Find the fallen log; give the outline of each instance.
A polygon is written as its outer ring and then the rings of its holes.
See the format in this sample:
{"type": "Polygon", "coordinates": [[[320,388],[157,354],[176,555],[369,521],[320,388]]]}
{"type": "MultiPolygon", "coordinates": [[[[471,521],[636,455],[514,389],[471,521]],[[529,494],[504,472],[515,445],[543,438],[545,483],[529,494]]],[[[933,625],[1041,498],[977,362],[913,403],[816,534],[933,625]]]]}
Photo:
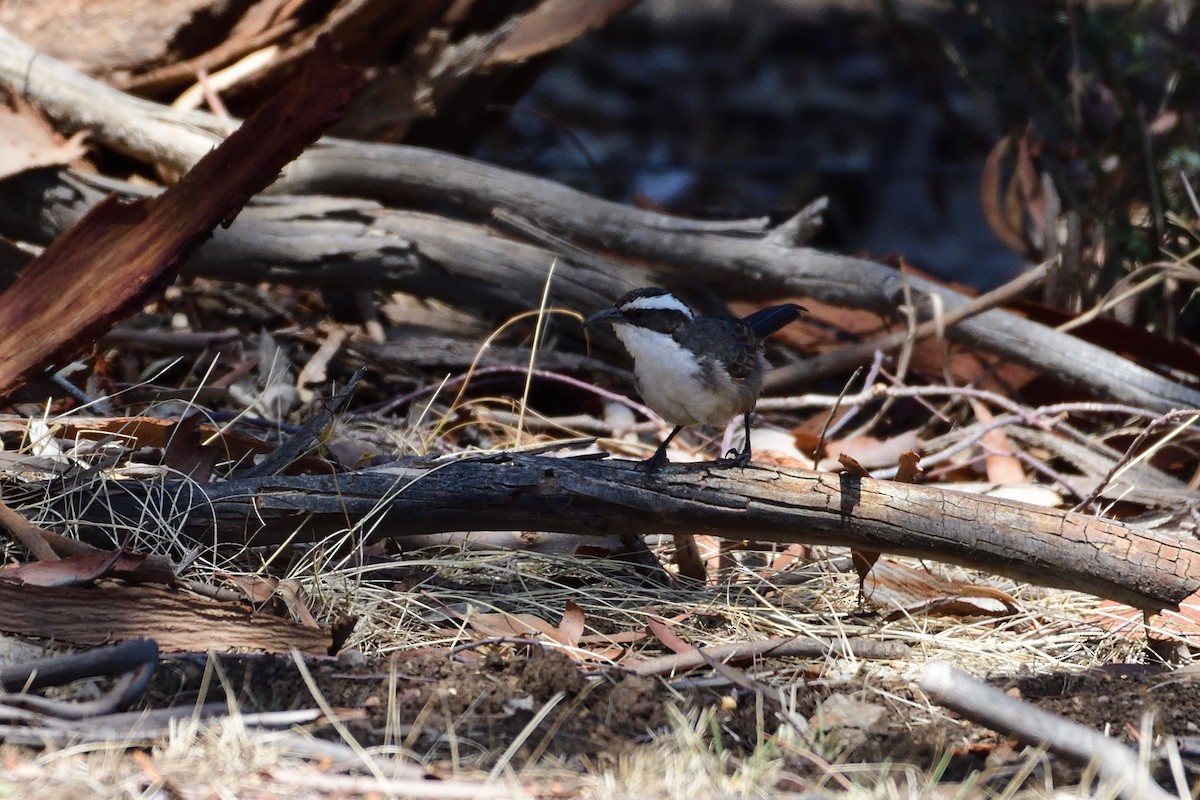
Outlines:
{"type": "Polygon", "coordinates": [[[41,513],[42,522],[121,531],[157,523],[201,541],[263,546],[337,538],[341,541],[365,542],[455,531],[517,529],[583,534],[705,533],[728,539],[840,546],[940,560],[1034,583],[1090,593],[1152,611],[1173,607],[1200,588],[1200,542],[1127,527],[1107,519],[933,487],[755,465],[730,470],[707,464],[675,464],[649,475],[634,462],[585,460],[520,454],[495,454],[439,461],[414,459],[354,473],[238,479],[210,484],[67,478],[49,484],[32,483],[6,489],[8,504],[41,513]]]}
{"type": "MultiPolygon", "coordinates": [[[[480,218],[503,212],[526,219],[571,242],[638,263],[651,263],[640,283],[656,281],[661,272],[672,272],[719,290],[726,299],[761,300],[796,295],[889,315],[904,301],[906,277],[882,264],[789,245],[760,224],[695,222],[604,201],[555,183],[459,157],[420,148],[325,139],[291,165],[274,189],[285,192],[367,195],[391,202],[419,201],[480,218]]],[[[214,145],[221,129],[217,118],[195,112],[181,113],[119,92],[29,48],[0,29],[0,83],[41,106],[67,133],[88,128],[99,141],[133,156],[177,168],[187,168],[214,145]]],[[[1200,406],[1200,392],[1075,337],[995,308],[964,321],[947,331],[950,338],[1040,370],[1059,381],[1098,396],[1163,412],[1200,406]]],[[[951,312],[971,301],[963,295],[914,276],[906,279],[925,317],[938,305],[951,312]]],[[[544,263],[529,266],[539,275],[545,275],[544,263]]],[[[537,294],[527,297],[527,308],[535,305],[537,294]]]]}

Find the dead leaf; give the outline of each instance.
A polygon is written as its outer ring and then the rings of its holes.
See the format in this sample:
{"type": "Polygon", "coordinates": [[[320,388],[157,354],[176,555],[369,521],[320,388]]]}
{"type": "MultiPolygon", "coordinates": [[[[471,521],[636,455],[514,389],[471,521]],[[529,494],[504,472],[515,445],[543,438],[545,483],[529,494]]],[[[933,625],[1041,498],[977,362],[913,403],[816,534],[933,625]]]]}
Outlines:
{"type": "Polygon", "coordinates": [[[1178,611],[1168,610],[1147,619],[1142,611],[1123,604],[1108,600],[1103,601],[1088,622],[1114,634],[1137,640],[1147,639],[1148,634],[1151,639],[1172,638],[1193,642],[1200,640],[1200,591],[1180,602],[1178,611]]]}
{"type": "Polygon", "coordinates": [[[213,574],[217,580],[223,580],[233,584],[246,595],[247,599],[254,605],[260,606],[268,602],[275,595],[279,581],[272,577],[260,575],[235,575],[219,571],[213,574]]]}
{"type": "MultiPolygon", "coordinates": [[[[160,554],[126,553],[116,560],[107,576],[129,582],[142,583],[155,583],[167,586],[175,586],[177,582],[175,565],[168,556],[160,554]]],[[[103,554],[107,552],[77,539],[67,537],[52,531],[42,531],[41,535],[58,556],[62,558],[103,554]]]]}
{"type": "Polygon", "coordinates": [[[985,220],[992,231],[1003,244],[1021,255],[1032,258],[1043,248],[1034,244],[1027,233],[1027,221],[1033,225],[1038,241],[1048,242],[1053,234],[1047,227],[1047,215],[1048,201],[1040,172],[1034,160],[1041,156],[1043,142],[1031,125],[1018,139],[1008,135],[995,144],[985,161],[980,183],[980,200],[985,220]],[[1002,176],[1004,160],[1012,154],[1012,175],[1006,186],[1002,176]]]}
{"type": "Polygon", "coordinates": [[[536,615],[526,614],[481,613],[468,614],[465,619],[472,628],[483,635],[492,637],[513,638],[544,636],[554,639],[557,631],[554,625],[536,615]]]}
{"type": "Polygon", "coordinates": [[[793,543],[783,548],[770,563],[770,569],[773,571],[782,571],[792,564],[801,561],[806,562],[812,560],[808,545],[793,543]]]}
{"type": "Polygon", "coordinates": [[[121,570],[134,572],[146,557],[118,550],[100,551],[92,554],[70,557],[52,561],[44,561],[5,565],[0,571],[0,579],[36,586],[51,587],[82,586],[109,575],[116,569],[118,562],[122,561],[121,570]]]}
{"type": "MultiPolygon", "coordinates": [[[[38,419],[0,419],[0,433],[29,434],[30,440],[46,447],[54,445],[55,439],[99,441],[114,435],[129,439],[131,448],[143,447],[161,449],[169,448],[178,422],[150,417],[93,417],[71,416],[51,421],[47,427],[38,419]],[[35,432],[38,428],[45,428],[41,434],[35,432]]],[[[276,445],[242,434],[235,430],[203,423],[196,426],[202,446],[212,448],[219,459],[234,461],[248,461],[252,456],[265,455],[275,451],[276,445]]],[[[316,471],[327,466],[324,461],[313,455],[305,455],[296,465],[299,470],[316,471]]]]}
{"type": "Polygon", "coordinates": [[[1014,228],[1008,215],[1001,209],[1000,200],[1002,189],[1001,164],[1012,147],[1012,136],[1004,136],[990,151],[985,161],[980,181],[980,201],[985,220],[992,231],[1003,244],[1017,253],[1025,255],[1029,250],[1022,228],[1014,228]]]}
{"type": "Polygon", "coordinates": [[[851,549],[852,564],[859,579],[859,590],[860,596],[864,595],[865,582],[868,575],[875,564],[881,556],[881,552],[858,549],[851,549]]]}
{"type": "Polygon", "coordinates": [[[1026,130],[1017,143],[1016,169],[1013,183],[1016,188],[1013,195],[1016,200],[1010,221],[1023,228],[1024,220],[1028,219],[1038,232],[1041,241],[1046,241],[1047,234],[1046,221],[1046,199],[1039,171],[1033,160],[1041,156],[1042,143],[1031,125],[1026,130]]]}
{"type": "Polygon", "coordinates": [[[865,436],[826,442],[826,456],[821,462],[819,469],[826,471],[834,470],[839,456],[845,454],[854,459],[856,463],[867,469],[888,467],[894,465],[903,453],[919,448],[921,441],[916,429],[902,432],[883,440],[875,437],[865,436]]]}
{"type": "Polygon", "coordinates": [[[557,630],[557,635],[561,643],[570,647],[576,647],[579,643],[584,632],[585,624],[585,618],[583,610],[574,601],[566,600],[564,611],[557,630]]]}
{"type": "Polygon", "coordinates": [[[875,606],[892,612],[889,618],[904,616],[930,616],[1007,617],[1020,611],[1020,604],[1010,595],[993,587],[977,585],[948,579],[927,571],[915,569],[890,559],[882,559],[876,563],[863,585],[863,596],[875,606]]]}
{"type": "Polygon", "coordinates": [[[163,456],[163,463],[180,475],[202,483],[210,481],[215,466],[224,454],[219,448],[203,445],[200,430],[200,423],[204,417],[199,413],[193,413],[167,428],[167,441],[163,456]]]}
{"type": "Polygon", "coordinates": [[[294,619],[307,627],[317,629],[321,627],[312,613],[307,602],[303,588],[299,581],[295,579],[286,579],[279,582],[277,591],[294,619]]]}
{"type": "Polygon", "coordinates": [[[870,473],[852,457],[842,452],[838,457],[838,461],[848,474],[859,477],[870,478],[870,473]]]}
{"type": "Polygon", "coordinates": [[[538,616],[531,614],[475,613],[464,615],[451,612],[463,619],[475,630],[484,636],[502,638],[527,638],[535,640],[543,637],[566,648],[563,652],[576,661],[611,660],[625,652],[622,643],[636,640],[640,637],[601,634],[584,636],[585,618],[582,608],[572,601],[567,600],[559,625],[555,626],[538,616]],[[583,643],[597,643],[613,646],[601,651],[584,650],[579,646],[583,643]]]}
{"type": "Polygon", "coordinates": [[[0,99],[0,179],[31,169],[60,165],[67,165],[82,159],[87,152],[83,143],[87,136],[85,131],[78,132],[66,140],[59,136],[40,111],[18,96],[12,95],[7,97],[7,103],[0,99]]]}
{"type": "Polygon", "coordinates": [[[671,651],[675,653],[689,653],[695,651],[695,647],[675,634],[666,620],[656,614],[650,613],[647,617],[647,626],[650,632],[671,651]]]}
{"type": "Polygon", "coordinates": [[[304,403],[312,402],[316,396],[310,386],[322,384],[326,381],[328,363],[337,354],[348,336],[349,332],[345,326],[335,325],[321,325],[321,331],[323,338],[321,345],[301,370],[296,379],[295,388],[300,401],[304,403]]]}
{"type": "Polygon", "coordinates": [[[646,638],[648,634],[644,631],[630,630],[632,631],[622,631],[610,634],[588,634],[580,637],[580,644],[588,644],[597,643],[622,645],[637,642],[646,638]]]}
{"type": "MultiPolygon", "coordinates": [[[[1014,455],[1015,449],[1008,437],[1001,428],[995,428],[986,432],[981,440],[986,452],[985,461],[988,482],[999,485],[1026,483],[1028,479],[1019,459],[1014,455]]],[[[974,398],[968,398],[976,417],[980,423],[985,425],[995,419],[987,406],[974,398]]]]}
{"type": "Polygon", "coordinates": [[[278,597],[283,601],[292,617],[306,627],[318,629],[321,627],[312,613],[305,598],[301,584],[295,579],[279,579],[264,575],[235,575],[218,571],[214,576],[227,581],[238,587],[254,605],[260,606],[268,602],[274,597],[278,597]]]}
{"type": "Polygon", "coordinates": [[[919,463],[920,458],[919,454],[913,451],[909,451],[901,454],[898,464],[898,469],[895,480],[902,483],[915,483],[917,479],[922,473],[919,463]]]}

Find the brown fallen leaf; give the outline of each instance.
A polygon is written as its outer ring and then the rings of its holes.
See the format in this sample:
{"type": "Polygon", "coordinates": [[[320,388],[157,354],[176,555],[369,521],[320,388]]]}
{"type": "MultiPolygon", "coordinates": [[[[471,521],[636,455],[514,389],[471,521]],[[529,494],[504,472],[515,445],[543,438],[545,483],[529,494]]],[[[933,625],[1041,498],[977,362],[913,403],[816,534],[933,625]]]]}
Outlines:
{"type": "MultiPolygon", "coordinates": [[[[106,576],[134,583],[149,583],[172,587],[177,585],[176,570],[175,566],[169,557],[161,554],[133,553],[124,552],[116,561],[106,576]]],[[[93,546],[78,539],[72,538],[50,531],[41,531],[41,535],[58,557],[62,558],[98,555],[110,552],[93,546]]]]}
{"type": "Polygon", "coordinates": [[[564,611],[557,629],[562,643],[570,647],[577,647],[583,635],[585,627],[585,616],[581,607],[571,600],[566,600],[564,611]]]}
{"type": "Polygon", "coordinates": [[[580,644],[616,644],[620,645],[633,643],[644,640],[648,635],[645,631],[631,630],[612,633],[587,634],[580,638],[580,644]]]}
{"type": "Polygon", "coordinates": [[[583,611],[572,602],[568,600],[568,605],[564,613],[559,627],[534,614],[473,613],[463,617],[474,630],[486,636],[524,638],[543,636],[559,644],[572,648],[577,645],[583,629],[583,611]]]}
{"type": "Polygon", "coordinates": [[[870,572],[881,556],[881,552],[861,549],[851,549],[851,557],[853,567],[859,579],[859,595],[860,601],[865,595],[865,582],[870,572]]]}
{"type": "MultiPolygon", "coordinates": [[[[981,440],[986,452],[985,461],[987,477],[990,483],[1001,485],[1025,483],[1028,479],[1018,457],[1014,454],[1016,450],[1002,428],[995,428],[984,434],[981,440]]],[[[985,425],[995,418],[986,405],[974,398],[968,398],[977,419],[985,425]]]]}
{"type": "MultiPolygon", "coordinates": [[[[179,425],[184,425],[185,432],[191,423],[186,420],[180,422],[149,417],[96,417],[71,416],[49,421],[49,433],[56,439],[72,441],[77,440],[99,441],[114,436],[119,436],[128,440],[131,448],[150,448],[167,450],[172,447],[179,425]]],[[[266,455],[274,451],[277,446],[241,433],[228,427],[220,428],[208,423],[198,423],[195,428],[198,439],[197,445],[203,449],[211,448],[218,460],[237,461],[251,461],[253,456],[266,455]]],[[[28,436],[30,428],[29,419],[0,419],[0,432],[28,436]]],[[[327,463],[315,455],[306,455],[294,464],[298,470],[311,471],[327,468],[327,463]]],[[[164,458],[169,465],[182,471],[187,465],[187,458],[182,452],[176,462],[164,452],[164,458]]]]}
{"type": "Polygon", "coordinates": [[[889,619],[904,616],[938,616],[1001,617],[1011,616],[1020,610],[1020,604],[1010,595],[996,588],[952,580],[887,559],[876,562],[863,584],[863,597],[877,607],[891,612],[889,619]]]}
{"type": "Polygon", "coordinates": [[[915,483],[917,478],[921,475],[922,471],[919,465],[920,455],[913,451],[908,451],[900,455],[898,462],[898,469],[895,480],[902,483],[915,483]]]}
{"type": "Polygon", "coordinates": [[[275,595],[279,581],[271,577],[259,575],[235,575],[219,571],[213,574],[215,579],[226,581],[237,587],[253,605],[260,606],[266,603],[275,595]]]}
{"type": "Polygon", "coordinates": [[[250,197],[270,184],[281,170],[341,114],[357,82],[357,72],[339,64],[328,44],[318,44],[301,73],[175,184],[158,196],[126,204],[114,196],[107,197],[36,257],[0,297],[0,393],[10,392],[47,363],[64,360],[85,348],[118,321],[140,309],[172,282],[183,258],[209,236],[217,224],[229,224],[250,197]]]}
{"type": "Polygon", "coordinates": [[[793,543],[786,546],[778,553],[769,565],[769,569],[773,572],[778,572],[783,570],[792,564],[798,562],[806,562],[812,560],[811,553],[809,546],[797,543],[793,543]]]}
{"type": "Polygon", "coordinates": [[[1136,640],[1173,638],[1190,642],[1200,641],[1200,591],[1180,603],[1178,611],[1165,611],[1147,619],[1142,611],[1114,601],[1105,600],[1088,621],[1111,633],[1136,640]]]}
{"type": "Polygon", "coordinates": [[[1019,217],[1014,221],[1012,212],[1011,191],[1016,182],[1010,183],[1006,190],[1001,172],[1002,164],[1014,145],[1013,136],[1005,136],[999,140],[986,158],[980,182],[980,200],[985,220],[995,236],[1010,249],[1022,255],[1031,255],[1019,217]],[[1002,205],[1000,200],[1003,194],[1006,202],[1002,205]]]}
{"type": "Polygon", "coordinates": [[[301,403],[311,403],[318,395],[309,387],[315,385],[322,385],[326,382],[328,364],[342,347],[350,332],[346,326],[328,324],[318,325],[318,332],[322,337],[322,342],[313,355],[300,371],[295,382],[295,388],[301,403]]]}
{"type": "Polygon", "coordinates": [[[870,472],[861,465],[851,456],[845,453],[838,454],[838,463],[843,467],[847,474],[858,477],[867,478],[871,477],[870,472]]]}
{"type": "Polygon", "coordinates": [[[284,579],[279,582],[278,593],[283,600],[293,618],[307,627],[317,629],[321,627],[311,611],[302,586],[297,579],[284,579]]]}
{"type": "Polygon", "coordinates": [[[5,565],[0,571],[0,579],[30,585],[48,587],[79,586],[89,584],[98,579],[110,575],[119,560],[125,558],[124,570],[133,571],[145,559],[119,550],[112,550],[54,560],[5,565]]]}
{"type": "Polygon", "coordinates": [[[199,427],[204,415],[198,413],[192,413],[167,428],[166,444],[163,454],[163,463],[179,475],[202,483],[210,480],[215,466],[224,455],[220,448],[205,444],[199,427]]]}
{"type": "Polygon", "coordinates": [[[83,158],[86,153],[84,142],[87,136],[86,131],[81,131],[64,140],[53,128],[40,111],[18,96],[12,95],[6,96],[0,95],[0,179],[29,169],[70,164],[83,158]]]}
{"type": "Polygon", "coordinates": [[[677,654],[694,652],[696,648],[674,633],[667,621],[656,614],[650,613],[647,618],[647,627],[651,633],[663,643],[668,649],[677,654]]]}
{"type": "Polygon", "coordinates": [[[867,469],[887,467],[895,464],[903,453],[917,449],[921,443],[917,431],[912,430],[900,433],[885,440],[867,436],[831,441],[826,443],[825,454],[818,469],[828,471],[835,469],[841,455],[846,455],[867,469]]]}

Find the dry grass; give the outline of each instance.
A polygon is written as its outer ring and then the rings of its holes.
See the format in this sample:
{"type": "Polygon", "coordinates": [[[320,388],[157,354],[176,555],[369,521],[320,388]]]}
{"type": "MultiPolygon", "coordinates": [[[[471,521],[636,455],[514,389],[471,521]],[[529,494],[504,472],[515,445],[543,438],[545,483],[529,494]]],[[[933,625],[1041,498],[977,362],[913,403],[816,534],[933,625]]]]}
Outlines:
{"type": "MultiPolygon", "coordinates": [[[[1094,622],[1100,602],[1088,595],[1039,589],[938,566],[949,577],[981,581],[1009,592],[1021,602],[1023,613],[1002,620],[920,616],[883,621],[881,616],[860,614],[857,577],[832,566],[845,561],[845,552],[817,550],[815,559],[777,572],[765,567],[772,553],[740,552],[735,566],[715,582],[652,586],[606,560],[445,547],[406,555],[402,567],[438,576],[401,592],[375,573],[398,565],[360,566],[357,555],[380,515],[370,515],[321,542],[252,553],[179,537],[178,526],[158,509],[148,508],[138,526],[112,532],[113,542],[170,556],[188,579],[218,583],[217,573],[270,574],[298,579],[312,610],[322,622],[349,614],[360,620],[347,646],[378,657],[419,649],[449,648],[481,637],[470,624],[477,614],[534,615],[556,625],[570,601],[583,609],[586,634],[644,632],[651,614],[673,620],[675,634],[698,646],[794,636],[902,642],[912,649],[912,659],[877,662],[831,656],[822,663],[777,663],[753,667],[752,677],[795,700],[797,687],[835,687],[887,708],[914,729],[937,722],[956,725],[944,711],[910,690],[926,661],[947,661],[975,675],[992,676],[1071,670],[1134,659],[1141,645],[1129,638],[1109,634],[1094,622]]],[[[1034,752],[1016,773],[978,776],[973,784],[941,783],[939,773],[899,763],[840,763],[837,743],[803,740],[789,726],[733,749],[711,708],[670,709],[670,731],[614,763],[583,769],[546,756],[513,774],[502,752],[466,758],[444,743],[411,756],[464,780],[485,781],[500,796],[560,795],[587,798],[671,798],[748,797],[821,796],[832,793],[851,798],[1107,796],[1086,780],[1071,788],[1021,789],[1029,772],[1047,774],[1044,754],[1034,752]],[[789,773],[799,762],[808,765],[803,778],[789,773]]],[[[0,794],[27,797],[348,797],[374,795],[449,796],[456,781],[416,788],[389,783],[400,760],[384,750],[371,751],[369,775],[331,775],[243,725],[236,715],[216,725],[182,724],[147,752],[115,745],[50,749],[40,755],[10,748],[0,794]]],[[[403,433],[381,431],[374,421],[357,429],[393,443],[398,452],[428,451],[474,419],[495,446],[529,440],[534,413],[506,398],[465,400],[461,390],[447,407],[433,394],[403,433]]],[[[662,654],[659,641],[648,636],[631,645],[624,659],[662,654]]],[[[592,671],[606,667],[605,658],[545,639],[543,647],[574,649],[592,671]]],[[[791,407],[832,405],[834,398],[809,396],[791,407]]],[[[656,547],[665,564],[672,559],[668,542],[656,547]]],[[[52,457],[93,459],[97,455],[67,452],[52,457]]],[[[71,528],[71,520],[47,520],[57,528],[71,528]]],[[[46,499],[25,506],[35,517],[46,499]]],[[[1040,419],[1044,411],[1035,408],[1026,419],[1040,419]]]]}

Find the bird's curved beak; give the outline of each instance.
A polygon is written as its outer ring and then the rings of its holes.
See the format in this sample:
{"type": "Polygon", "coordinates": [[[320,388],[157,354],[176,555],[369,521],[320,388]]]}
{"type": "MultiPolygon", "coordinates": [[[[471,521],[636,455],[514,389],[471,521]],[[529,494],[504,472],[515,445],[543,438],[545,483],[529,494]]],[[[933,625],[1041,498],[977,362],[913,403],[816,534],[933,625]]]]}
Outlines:
{"type": "Polygon", "coordinates": [[[585,328],[597,322],[608,320],[615,320],[621,318],[621,310],[614,306],[602,310],[588,317],[582,322],[581,327],[585,328]]]}

